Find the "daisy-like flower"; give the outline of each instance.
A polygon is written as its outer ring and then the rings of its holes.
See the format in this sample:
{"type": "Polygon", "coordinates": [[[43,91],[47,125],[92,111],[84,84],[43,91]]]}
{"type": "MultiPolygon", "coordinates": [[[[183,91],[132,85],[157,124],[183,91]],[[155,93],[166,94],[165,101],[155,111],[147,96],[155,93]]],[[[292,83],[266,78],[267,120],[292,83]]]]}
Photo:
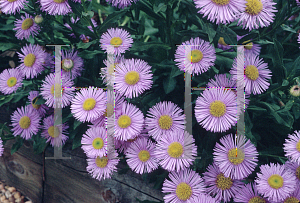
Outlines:
{"type": "Polygon", "coordinates": [[[0,9],[3,13],[8,14],[13,14],[15,15],[17,11],[19,13],[21,9],[24,9],[24,5],[29,2],[26,0],[0,0],[0,9]]]}
{"type": "Polygon", "coordinates": [[[105,111],[103,115],[96,119],[91,121],[91,122],[93,125],[91,126],[97,126],[99,127],[104,126],[105,128],[105,124],[106,118],[112,118],[112,117],[114,114],[114,112],[117,112],[121,110],[121,107],[125,100],[125,98],[117,92],[114,92],[115,96],[115,99],[113,99],[113,91],[109,90],[107,90],[106,93],[106,98],[107,102],[105,111]]]}
{"type": "Polygon", "coordinates": [[[198,122],[201,126],[207,130],[214,132],[224,132],[230,129],[236,123],[237,119],[236,95],[231,91],[225,91],[221,89],[216,89],[210,88],[205,90],[204,90],[200,97],[196,101],[195,112],[195,116],[198,122]]]}
{"type": "Polygon", "coordinates": [[[130,145],[134,143],[138,140],[142,138],[150,139],[149,138],[149,137],[147,133],[147,130],[145,129],[143,129],[141,133],[136,137],[134,139],[130,139],[126,141],[122,141],[117,139],[115,139],[116,145],[116,150],[117,148],[120,153],[124,152],[122,153],[126,154],[127,150],[130,146],[130,145]]]}
{"type": "Polygon", "coordinates": [[[203,177],[206,187],[207,185],[206,191],[208,194],[213,196],[217,201],[221,201],[222,199],[225,203],[226,202],[230,201],[230,198],[234,197],[235,194],[239,193],[244,184],[242,181],[238,180],[234,180],[229,177],[224,176],[224,175],[220,170],[218,166],[214,163],[213,164],[208,166],[207,170],[209,170],[207,172],[203,173],[204,177],[203,177]]]}
{"type": "Polygon", "coordinates": [[[165,101],[161,102],[156,104],[156,105],[149,109],[147,116],[145,120],[146,128],[148,131],[149,135],[153,137],[156,141],[159,141],[162,135],[169,135],[179,130],[184,130],[186,121],[185,120],[185,115],[183,114],[183,110],[180,108],[175,104],[169,101],[165,101]]]}
{"type": "Polygon", "coordinates": [[[43,65],[45,64],[46,56],[47,58],[45,51],[38,45],[33,45],[29,44],[22,48],[21,49],[22,53],[17,52],[20,59],[21,64],[16,68],[20,70],[21,70],[25,76],[26,79],[32,79],[36,77],[45,69],[43,65]]]}
{"type": "MultiPolygon", "coordinates": [[[[215,75],[214,79],[210,79],[207,85],[205,86],[212,88],[216,87],[231,88],[236,88],[236,79],[235,79],[231,77],[227,77],[227,75],[225,74],[219,74],[215,75]]],[[[247,106],[248,107],[250,100],[248,99],[250,96],[250,94],[248,92],[247,94],[243,94],[243,98],[238,97],[237,98],[237,102],[239,102],[240,106],[240,108],[238,112],[238,115],[244,112],[244,106],[246,110],[247,106]]],[[[237,96],[237,92],[236,89],[231,89],[232,92],[234,92],[236,96],[237,96]]],[[[227,91],[226,89],[225,91],[227,91]]]]}
{"type": "Polygon", "coordinates": [[[45,118],[44,117],[43,124],[43,130],[41,134],[41,136],[47,139],[46,143],[50,142],[50,144],[54,147],[59,147],[65,144],[65,142],[68,138],[68,136],[66,136],[68,133],[67,129],[70,127],[66,124],[54,125],[54,115],[52,115],[45,118]],[[61,133],[60,129],[61,127],[62,131],[61,133]]]}
{"type": "Polygon", "coordinates": [[[80,92],[77,92],[76,96],[73,98],[71,106],[71,111],[75,118],[80,121],[83,122],[89,122],[96,119],[102,115],[104,114],[106,107],[105,92],[101,89],[93,88],[94,87],[90,87],[85,89],[81,89],[80,92]]]}
{"type": "Polygon", "coordinates": [[[13,134],[15,137],[19,135],[26,140],[30,139],[31,137],[39,131],[40,126],[39,121],[40,123],[40,115],[36,112],[35,112],[27,106],[19,108],[12,114],[11,119],[12,125],[11,123],[13,134]]]}
{"type": "Polygon", "coordinates": [[[0,156],[2,156],[4,151],[3,143],[1,137],[0,139],[0,156]]]}
{"type": "MultiPolygon", "coordinates": [[[[245,90],[246,93],[260,94],[264,91],[268,89],[270,84],[268,81],[272,77],[271,72],[268,68],[268,64],[263,62],[263,59],[260,59],[259,56],[252,54],[245,54],[245,66],[244,70],[245,90]]],[[[243,60],[244,62],[244,58],[238,57],[233,61],[233,66],[230,71],[230,75],[231,73],[234,79],[238,77],[237,72],[237,66],[238,60],[243,60]]],[[[239,80],[240,82],[240,78],[238,78],[239,80]]]]}
{"type": "Polygon", "coordinates": [[[51,108],[55,108],[55,104],[54,101],[55,97],[61,97],[61,102],[62,108],[63,108],[69,105],[74,95],[74,89],[70,88],[62,88],[64,87],[70,87],[74,86],[74,85],[73,81],[68,78],[66,78],[62,76],[62,84],[55,83],[55,74],[51,73],[52,74],[47,75],[44,81],[43,82],[41,89],[41,93],[40,93],[46,101],[46,105],[51,108]],[[61,84],[62,90],[62,92],[59,91],[60,87],[61,84]],[[55,84],[55,89],[54,87],[55,84]]]}
{"type": "Polygon", "coordinates": [[[300,165],[300,131],[294,131],[294,134],[290,134],[288,135],[288,139],[285,139],[284,147],[283,147],[285,154],[286,157],[290,157],[291,159],[291,161],[296,162],[300,165]]]}
{"type": "Polygon", "coordinates": [[[114,58],[114,63],[111,62],[111,64],[108,60],[104,60],[103,63],[107,66],[103,68],[101,68],[101,76],[103,80],[103,82],[108,84],[109,85],[113,86],[114,84],[113,76],[114,78],[115,76],[115,70],[119,68],[119,64],[124,62],[125,60],[124,56],[122,55],[117,55],[115,59],[114,58]]]}
{"type": "Polygon", "coordinates": [[[23,16],[21,16],[21,19],[16,20],[14,24],[15,26],[15,28],[13,30],[17,31],[15,37],[16,35],[17,39],[21,40],[25,38],[25,39],[29,39],[30,34],[33,37],[38,34],[39,30],[40,32],[40,27],[35,23],[33,17],[26,13],[25,12],[25,17],[23,16]]]}
{"type": "Polygon", "coordinates": [[[44,60],[43,65],[45,67],[47,67],[51,69],[54,67],[55,63],[54,64],[54,59],[55,57],[50,53],[46,52],[45,62],[44,60]]]}
{"type": "Polygon", "coordinates": [[[83,136],[81,141],[82,147],[81,147],[84,151],[86,153],[87,157],[91,158],[102,157],[106,155],[107,148],[107,144],[106,139],[107,138],[106,129],[103,127],[91,127],[93,128],[89,128],[83,136]]]}
{"type": "Polygon", "coordinates": [[[94,158],[88,158],[87,161],[88,167],[87,165],[87,170],[92,176],[94,178],[101,181],[102,180],[111,178],[112,175],[117,169],[116,165],[118,164],[119,160],[117,157],[118,155],[116,151],[113,151],[109,153],[108,152],[107,156],[94,158]]]}
{"type": "Polygon", "coordinates": [[[220,37],[218,41],[218,48],[219,48],[223,50],[228,50],[230,52],[233,52],[233,50],[231,49],[230,48],[233,48],[227,44],[225,42],[223,37],[220,37]],[[229,50],[227,49],[229,49],[231,50],[229,50]]]}
{"type": "Polygon", "coordinates": [[[300,0],[296,0],[297,5],[300,7],[300,0]]]}
{"type": "Polygon", "coordinates": [[[192,135],[187,132],[183,130],[177,130],[172,135],[162,136],[160,140],[157,142],[155,154],[159,160],[159,164],[166,170],[171,171],[179,171],[190,166],[194,161],[197,154],[197,146],[195,145],[195,141],[192,135]]]}
{"type": "Polygon", "coordinates": [[[255,181],[257,185],[257,192],[265,196],[270,201],[280,202],[287,198],[292,192],[294,192],[296,184],[296,177],[292,174],[290,170],[286,170],[285,166],[283,165],[270,163],[270,167],[269,165],[264,165],[260,166],[261,173],[257,173],[257,179],[255,179],[255,181]]]}
{"type": "Polygon", "coordinates": [[[170,193],[166,195],[165,194],[164,199],[165,203],[181,202],[179,203],[190,202],[195,202],[195,198],[205,192],[205,186],[203,182],[203,180],[200,175],[190,169],[185,169],[180,171],[176,172],[175,171],[169,174],[169,176],[170,180],[166,179],[165,180],[163,184],[162,191],[164,193],[170,193]]]}
{"type": "Polygon", "coordinates": [[[299,85],[295,85],[291,87],[289,92],[290,92],[291,95],[295,97],[299,97],[300,95],[300,86],[299,85]]]}
{"type": "Polygon", "coordinates": [[[129,98],[137,97],[145,91],[150,89],[153,83],[152,78],[153,75],[151,71],[151,66],[147,65],[149,64],[144,61],[139,59],[129,59],[124,61],[124,63],[122,63],[118,64],[118,68],[116,69],[115,78],[115,89],[117,90],[126,97],[129,98]]]}
{"type": "Polygon", "coordinates": [[[173,61],[177,62],[176,66],[177,65],[181,71],[186,71],[192,75],[196,74],[197,75],[206,72],[210,67],[214,65],[214,61],[216,60],[216,55],[214,47],[210,43],[203,40],[198,37],[194,39],[192,38],[191,37],[190,41],[183,42],[177,49],[175,55],[175,60],[173,61]]]}
{"type": "MultiPolygon", "coordinates": [[[[78,77],[79,76],[81,76],[81,71],[82,73],[84,63],[82,58],[78,56],[78,51],[75,51],[74,49],[70,51],[64,50],[62,52],[61,71],[62,76],[64,76],[72,79],[72,80],[78,77]]],[[[52,66],[52,72],[55,72],[55,68],[56,67],[52,66]]]]}
{"type": "Polygon", "coordinates": [[[144,118],[143,114],[140,109],[139,109],[135,106],[132,104],[125,102],[124,102],[120,111],[115,117],[115,132],[114,137],[119,140],[126,141],[130,139],[134,139],[136,137],[142,132],[144,123],[144,118]]]}
{"type": "Polygon", "coordinates": [[[298,185],[300,185],[300,164],[296,163],[298,162],[293,162],[288,160],[288,161],[285,162],[285,167],[290,170],[291,170],[291,171],[296,177],[297,186],[298,185]]]}
{"type": "Polygon", "coordinates": [[[154,154],[155,148],[155,144],[150,140],[145,139],[147,138],[141,138],[136,140],[136,142],[132,143],[128,149],[126,151],[126,157],[128,158],[127,162],[130,168],[135,172],[141,174],[146,173],[144,172],[149,173],[158,168],[158,161],[155,155],[154,154]]]}
{"type": "Polygon", "coordinates": [[[261,203],[266,203],[267,201],[259,195],[257,191],[257,187],[255,183],[254,184],[250,183],[243,186],[243,187],[236,195],[234,198],[234,202],[245,203],[256,203],[254,202],[261,203]],[[253,186],[253,190],[252,188],[253,186]]]}
{"type": "Polygon", "coordinates": [[[296,188],[293,193],[286,198],[283,202],[284,203],[299,203],[300,201],[300,185],[298,185],[300,184],[296,185],[296,188]]]}
{"type": "MultiPolygon", "coordinates": [[[[260,53],[261,48],[260,45],[256,44],[251,43],[253,42],[247,43],[251,40],[249,40],[242,42],[243,45],[247,45],[244,48],[244,53],[247,54],[251,53],[255,55],[259,55],[260,53]]],[[[244,37],[248,35],[238,36],[237,34],[237,39],[238,41],[244,37]]]]}
{"type": "Polygon", "coordinates": [[[212,197],[205,194],[201,194],[194,199],[196,201],[194,202],[201,203],[219,203],[219,201],[218,201],[214,198],[212,198],[212,197]]]}
{"type": "Polygon", "coordinates": [[[66,15],[71,12],[72,12],[72,10],[69,4],[68,5],[68,0],[40,0],[41,8],[41,10],[46,12],[47,14],[52,15],[66,15]]]}
{"type": "Polygon", "coordinates": [[[110,28],[112,29],[108,29],[107,32],[102,35],[100,41],[102,50],[105,50],[106,53],[108,49],[108,46],[113,46],[116,55],[120,55],[121,53],[125,53],[126,50],[130,50],[128,49],[132,46],[133,40],[130,35],[126,30],[119,28],[110,28]]]}
{"type": "Polygon", "coordinates": [[[30,103],[29,107],[33,109],[38,112],[41,117],[44,117],[46,113],[49,109],[45,104],[36,104],[37,100],[38,101],[39,91],[33,91],[29,92],[28,98],[30,103]],[[32,102],[35,100],[35,103],[32,102]]]}
{"type": "Polygon", "coordinates": [[[132,5],[132,3],[135,3],[139,0],[106,0],[107,2],[112,4],[112,6],[117,7],[121,9],[125,9],[124,8],[132,5]]]}
{"type": "Polygon", "coordinates": [[[214,151],[214,161],[224,175],[232,178],[233,179],[241,179],[245,178],[252,173],[257,165],[258,159],[258,153],[255,146],[248,140],[244,136],[238,135],[236,140],[231,134],[225,136],[220,139],[221,145],[217,142],[214,151]]]}
{"type": "Polygon", "coordinates": [[[219,23],[225,24],[233,22],[235,20],[235,16],[244,10],[246,6],[245,5],[246,1],[244,0],[194,0],[197,9],[201,9],[197,12],[204,15],[204,17],[208,16],[208,20],[214,23],[216,20],[216,24],[221,24],[219,23]]]}
{"type": "Polygon", "coordinates": [[[245,12],[240,13],[235,17],[238,21],[238,26],[241,25],[243,26],[243,29],[247,29],[251,30],[269,26],[274,20],[275,14],[273,13],[277,12],[276,8],[275,7],[276,3],[271,0],[246,0],[246,7],[245,12]]]}
{"type": "Polygon", "coordinates": [[[10,94],[17,91],[19,87],[22,87],[22,82],[24,78],[24,77],[21,71],[17,69],[5,69],[0,75],[0,90],[4,95],[10,94]]]}

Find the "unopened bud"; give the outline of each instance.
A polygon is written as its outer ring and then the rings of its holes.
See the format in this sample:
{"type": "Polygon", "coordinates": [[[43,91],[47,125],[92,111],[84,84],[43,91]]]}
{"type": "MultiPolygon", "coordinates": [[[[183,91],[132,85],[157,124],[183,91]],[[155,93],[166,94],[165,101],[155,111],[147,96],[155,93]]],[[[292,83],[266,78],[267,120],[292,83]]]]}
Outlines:
{"type": "Polygon", "coordinates": [[[37,15],[37,17],[36,15],[34,19],[35,23],[39,24],[43,21],[43,17],[39,15],[37,15]]]}

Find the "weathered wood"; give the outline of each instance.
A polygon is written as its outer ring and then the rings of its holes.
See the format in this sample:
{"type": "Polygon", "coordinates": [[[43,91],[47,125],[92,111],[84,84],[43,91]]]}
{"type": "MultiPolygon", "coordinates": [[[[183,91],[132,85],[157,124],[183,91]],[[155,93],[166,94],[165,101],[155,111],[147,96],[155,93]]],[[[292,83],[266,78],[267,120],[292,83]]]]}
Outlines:
{"type": "Polygon", "coordinates": [[[42,165],[35,162],[39,159],[37,155],[33,154],[32,148],[27,148],[24,146],[21,147],[19,152],[17,152],[12,155],[10,153],[10,149],[14,142],[13,140],[8,140],[4,146],[4,152],[0,160],[0,179],[5,181],[7,185],[14,186],[16,189],[29,198],[35,203],[40,202],[42,194],[42,165]]]}

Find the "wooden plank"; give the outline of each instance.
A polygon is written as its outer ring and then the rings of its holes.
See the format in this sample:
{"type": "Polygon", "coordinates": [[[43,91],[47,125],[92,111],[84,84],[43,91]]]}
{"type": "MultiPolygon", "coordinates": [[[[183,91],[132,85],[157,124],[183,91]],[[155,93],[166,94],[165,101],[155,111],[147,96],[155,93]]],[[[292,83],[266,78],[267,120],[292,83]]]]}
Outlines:
{"type": "Polygon", "coordinates": [[[15,140],[8,140],[4,146],[4,152],[0,160],[0,176],[1,180],[5,180],[6,184],[10,186],[13,186],[25,196],[29,198],[35,203],[39,203],[41,199],[42,195],[42,165],[35,162],[30,159],[30,157],[35,157],[39,155],[32,154],[34,153],[23,146],[20,149],[20,151],[27,151],[25,156],[18,152],[17,152],[12,155],[11,156],[10,151],[11,147],[15,140]]]}
{"type": "MultiPolygon", "coordinates": [[[[136,202],[136,197],[142,200],[150,200],[154,201],[156,200],[138,191],[140,190],[159,199],[164,200],[161,191],[152,189],[153,185],[142,180],[141,175],[136,174],[130,170],[125,174],[120,175],[116,173],[113,175],[113,179],[110,179],[99,181],[91,177],[86,170],[87,163],[86,161],[86,157],[81,148],[71,150],[71,144],[67,143],[63,150],[63,156],[71,156],[71,160],[61,159],[54,160],[50,159],[46,159],[45,165],[46,171],[45,170],[46,177],[44,203],[50,203],[54,201],[57,203],[73,202],[77,203],[88,202],[136,202]],[[120,181],[124,183],[123,185],[120,181]]],[[[45,155],[50,157],[53,156],[53,148],[47,148],[45,154],[45,155]]],[[[125,168],[124,164],[119,163],[118,168],[125,168]]]]}

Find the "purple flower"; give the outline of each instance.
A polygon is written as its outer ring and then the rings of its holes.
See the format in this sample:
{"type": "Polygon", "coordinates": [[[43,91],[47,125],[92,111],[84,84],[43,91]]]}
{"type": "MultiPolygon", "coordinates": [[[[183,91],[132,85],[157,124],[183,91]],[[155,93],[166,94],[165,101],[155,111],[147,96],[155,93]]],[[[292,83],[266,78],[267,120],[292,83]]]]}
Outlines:
{"type": "Polygon", "coordinates": [[[236,193],[236,196],[234,198],[234,202],[245,203],[257,202],[258,203],[263,203],[267,202],[267,200],[261,197],[257,191],[257,187],[255,183],[250,183],[245,185],[244,185],[238,193],[236,193]],[[253,190],[252,188],[253,186],[253,190]]]}
{"type": "Polygon", "coordinates": [[[265,197],[270,201],[281,202],[294,192],[296,184],[296,178],[291,172],[291,171],[286,169],[284,165],[275,164],[271,163],[269,167],[269,165],[261,165],[260,167],[261,173],[257,173],[257,178],[255,181],[257,185],[257,191],[265,197]]]}
{"type": "Polygon", "coordinates": [[[50,15],[66,15],[71,12],[72,12],[72,10],[69,4],[68,5],[68,0],[40,0],[41,8],[41,10],[46,12],[50,15]]]}
{"type": "Polygon", "coordinates": [[[288,139],[285,139],[284,147],[283,147],[285,154],[286,157],[290,157],[291,159],[291,161],[296,162],[300,165],[300,131],[294,131],[294,134],[290,134],[288,135],[288,139]]]}
{"type": "Polygon", "coordinates": [[[26,140],[30,139],[33,135],[38,133],[40,126],[39,121],[40,123],[40,115],[36,112],[35,112],[27,106],[19,108],[12,114],[11,119],[12,125],[11,123],[13,134],[15,137],[19,135],[26,140]]]}
{"type": "Polygon", "coordinates": [[[29,92],[28,98],[30,102],[30,103],[29,107],[33,109],[33,111],[37,111],[41,117],[44,117],[46,113],[49,109],[45,104],[39,104],[41,105],[36,104],[36,103],[39,99],[37,97],[39,96],[39,91],[33,91],[29,92]],[[35,99],[36,99],[36,98],[38,99],[35,102],[34,104],[33,101],[35,99]]]}
{"type": "Polygon", "coordinates": [[[216,59],[216,55],[214,47],[210,43],[203,40],[198,37],[194,39],[192,38],[191,37],[190,41],[183,42],[177,49],[175,55],[175,60],[173,61],[177,62],[176,66],[177,65],[181,71],[186,71],[192,75],[196,74],[197,75],[205,72],[212,66],[214,66],[214,62],[216,59]]]}
{"type": "Polygon", "coordinates": [[[157,142],[155,154],[159,160],[159,164],[166,170],[171,171],[175,171],[179,172],[179,171],[189,167],[194,161],[197,154],[197,146],[195,145],[195,141],[192,135],[187,132],[183,130],[179,130],[170,135],[166,135],[162,136],[160,140],[157,142]]]}
{"type": "Polygon", "coordinates": [[[162,191],[164,193],[170,193],[164,196],[164,201],[167,203],[186,203],[184,202],[189,203],[195,202],[195,200],[199,195],[204,194],[205,190],[205,186],[204,185],[203,180],[200,175],[190,169],[186,169],[176,172],[171,172],[169,175],[170,180],[166,179],[165,180],[163,184],[162,191]]]}
{"type": "Polygon", "coordinates": [[[45,69],[44,67],[46,59],[47,56],[45,51],[38,45],[33,45],[29,44],[22,48],[21,49],[22,53],[17,52],[19,56],[21,64],[16,68],[20,70],[21,70],[25,76],[26,79],[32,79],[36,77],[45,69]]]}
{"type": "Polygon", "coordinates": [[[25,39],[29,39],[30,34],[33,37],[39,33],[40,29],[40,28],[34,21],[33,16],[32,18],[29,14],[25,13],[25,17],[23,16],[21,16],[21,20],[19,19],[15,21],[15,27],[13,30],[17,31],[15,37],[16,35],[17,39],[21,40],[25,38],[25,39]]]}
{"type": "MultiPolygon", "coordinates": [[[[247,54],[251,53],[255,55],[259,55],[260,53],[261,48],[259,44],[253,44],[252,42],[248,43],[250,40],[242,42],[243,45],[247,45],[244,48],[244,53],[247,54]]],[[[238,36],[237,34],[237,39],[238,41],[244,37],[248,35],[238,36]]]]}
{"type": "Polygon", "coordinates": [[[113,46],[116,55],[120,55],[121,53],[125,53],[126,50],[130,50],[128,49],[132,46],[133,40],[130,35],[126,30],[119,28],[110,28],[112,29],[108,29],[106,33],[102,34],[100,41],[102,50],[105,50],[105,54],[106,53],[109,46],[113,46]]]}
{"type": "Polygon", "coordinates": [[[235,16],[244,10],[246,6],[245,5],[246,1],[244,0],[194,0],[197,9],[201,9],[197,12],[204,15],[204,17],[208,16],[208,20],[212,22],[216,22],[216,24],[221,24],[219,23],[225,24],[233,22],[235,20],[235,16]]]}
{"type": "Polygon", "coordinates": [[[1,137],[0,139],[0,156],[2,156],[4,151],[3,143],[1,137]]]}
{"type": "Polygon", "coordinates": [[[41,134],[41,136],[48,140],[45,142],[50,142],[50,144],[54,147],[59,147],[63,145],[68,138],[68,136],[66,136],[68,133],[67,129],[70,127],[66,124],[54,125],[54,115],[51,115],[43,120],[43,131],[41,134]]]}
{"type": "Polygon", "coordinates": [[[238,26],[241,25],[243,26],[243,29],[247,29],[251,30],[269,26],[274,20],[275,14],[273,13],[277,12],[276,8],[273,6],[277,4],[271,0],[246,0],[246,7],[245,12],[240,13],[236,15],[236,20],[238,20],[238,26]]]}
{"type": "Polygon", "coordinates": [[[145,120],[146,128],[148,131],[149,135],[153,137],[156,141],[159,141],[162,135],[163,136],[170,135],[179,130],[184,130],[185,120],[185,115],[183,114],[183,110],[181,109],[175,104],[169,101],[164,101],[156,104],[156,105],[149,109],[147,116],[145,120]]]}
{"type": "Polygon", "coordinates": [[[8,14],[13,14],[15,15],[17,11],[19,13],[21,9],[24,9],[24,5],[29,2],[26,0],[0,0],[0,9],[3,13],[8,14]]]}
{"type": "Polygon", "coordinates": [[[117,7],[121,9],[125,9],[124,8],[132,5],[132,3],[135,3],[139,0],[106,0],[107,2],[112,4],[112,6],[117,7]]]}
{"type": "Polygon", "coordinates": [[[4,95],[10,94],[17,91],[18,89],[18,88],[22,87],[22,82],[24,78],[24,77],[21,71],[17,69],[5,69],[0,75],[0,90],[4,95]]]}
{"type": "Polygon", "coordinates": [[[298,162],[293,162],[288,160],[288,161],[285,162],[285,165],[286,169],[292,170],[291,171],[296,177],[296,181],[299,186],[300,184],[300,164],[296,163],[298,162]]]}

